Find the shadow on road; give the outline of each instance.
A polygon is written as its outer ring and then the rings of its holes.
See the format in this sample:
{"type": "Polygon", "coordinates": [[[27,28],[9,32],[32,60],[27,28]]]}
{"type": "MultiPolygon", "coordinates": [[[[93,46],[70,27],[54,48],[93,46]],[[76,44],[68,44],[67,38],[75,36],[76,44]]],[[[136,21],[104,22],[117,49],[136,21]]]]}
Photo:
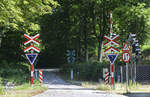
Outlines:
{"type": "Polygon", "coordinates": [[[128,97],[150,97],[150,93],[147,93],[140,92],[136,93],[132,93],[122,94],[128,97]]]}
{"type": "Polygon", "coordinates": [[[45,84],[58,85],[68,85],[70,84],[65,81],[59,76],[52,72],[43,72],[44,79],[43,80],[44,85],[45,84]]]}
{"type": "Polygon", "coordinates": [[[58,90],[93,90],[95,89],[87,88],[49,88],[47,89],[58,90]]]}

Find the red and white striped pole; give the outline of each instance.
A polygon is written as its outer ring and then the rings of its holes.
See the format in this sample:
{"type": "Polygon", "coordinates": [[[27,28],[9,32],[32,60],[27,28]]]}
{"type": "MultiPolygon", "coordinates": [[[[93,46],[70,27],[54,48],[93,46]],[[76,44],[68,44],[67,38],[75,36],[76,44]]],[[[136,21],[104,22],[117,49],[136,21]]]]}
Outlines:
{"type": "Polygon", "coordinates": [[[109,78],[109,72],[105,72],[105,84],[108,84],[109,78]]]}
{"type": "Polygon", "coordinates": [[[112,11],[110,11],[110,34],[111,38],[113,34],[112,27],[113,23],[112,18],[112,11]]]}
{"type": "Polygon", "coordinates": [[[40,83],[43,83],[43,74],[42,70],[39,70],[39,79],[40,83]]]}
{"type": "Polygon", "coordinates": [[[114,66],[115,65],[111,64],[111,80],[113,86],[114,84],[114,66]]]}
{"type": "MultiPolygon", "coordinates": [[[[34,72],[34,66],[35,65],[31,64],[31,86],[33,86],[33,82],[34,78],[33,80],[34,72]]],[[[32,51],[31,49],[31,53],[34,53],[33,49],[32,51]]],[[[33,42],[31,42],[31,45],[33,45],[33,42]]]]}
{"type": "MultiPolygon", "coordinates": [[[[110,71],[111,75],[111,81],[113,86],[114,84],[114,64],[110,64],[110,69],[111,73],[110,71]]],[[[110,35],[112,39],[113,32],[112,25],[113,27],[112,15],[112,11],[110,11],[110,35]]],[[[112,54],[115,52],[111,51],[112,54]]],[[[111,46],[113,46],[112,44],[111,46]]]]}
{"type": "Polygon", "coordinates": [[[32,87],[33,85],[33,71],[34,73],[33,69],[33,67],[34,69],[33,64],[31,64],[31,80],[30,78],[32,87]]]}

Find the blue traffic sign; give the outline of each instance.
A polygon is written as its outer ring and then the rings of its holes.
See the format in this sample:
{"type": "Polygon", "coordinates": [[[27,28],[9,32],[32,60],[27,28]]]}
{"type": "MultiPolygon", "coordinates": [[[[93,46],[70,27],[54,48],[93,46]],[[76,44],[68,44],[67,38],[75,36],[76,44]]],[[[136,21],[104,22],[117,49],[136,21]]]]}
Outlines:
{"type": "Polygon", "coordinates": [[[108,54],[106,55],[110,63],[113,64],[116,59],[118,55],[119,54],[108,54]]]}
{"type": "Polygon", "coordinates": [[[31,65],[32,64],[35,62],[35,61],[38,55],[37,53],[31,53],[29,54],[25,54],[27,58],[31,65]]]}

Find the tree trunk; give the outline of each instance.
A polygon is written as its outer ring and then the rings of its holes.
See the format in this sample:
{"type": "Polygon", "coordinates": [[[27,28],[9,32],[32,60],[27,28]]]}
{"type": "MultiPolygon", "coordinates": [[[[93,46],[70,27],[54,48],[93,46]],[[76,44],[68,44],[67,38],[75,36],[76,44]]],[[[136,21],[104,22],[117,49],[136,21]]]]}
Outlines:
{"type": "Polygon", "coordinates": [[[98,49],[98,61],[102,62],[102,49],[103,41],[104,40],[100,39],[98,49]]]}
{"type": "Polygon", "coordinates": [[[101,19],[99,24],[99,28],[100,34],[98,40],[99,44],[98,49],[98,61],[102,62],[102,49],[104,37],[104,35],[106,28],[105,30],[106,26],[106,17],[105,8],[105,4],[103,4],[102,9],[103,14],[100,16],[100,20],[101,19]]]}
{"type": "Polygon", "coordinates": [[[81,35],[82,37],[81,30],[81,22],[83,21],[80,21],[79,33],[78,42],[78,60],[80,63],[81,59],[81,35]]]}
{"type": "Polygon", "coordinates": [[[85,51],[85,60],[88,64],[88,50],[87,37],[87,21],[85,16],[84,19],[84,39],[85,51]]]}

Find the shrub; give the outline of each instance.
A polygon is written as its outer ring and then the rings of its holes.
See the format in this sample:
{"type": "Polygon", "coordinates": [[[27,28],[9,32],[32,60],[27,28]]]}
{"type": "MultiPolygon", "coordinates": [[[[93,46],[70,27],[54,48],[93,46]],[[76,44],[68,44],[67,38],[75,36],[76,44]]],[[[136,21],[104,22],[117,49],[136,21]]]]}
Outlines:
{"type": "MultiPolygon", "coordinates": [[[[85,80],[98,81],[99,78],[102,78],[103,72],[103,68],[109,66],[107,65],[110,65],[105,62],[93,61],[95,62],[89,62],[88,64],[86,63],[77,63],[73,65],[74,73],[74,77],[79,78],[77,79],[85,80]],[[79,72],[79,75],[77,75],[77,72],[79,72]]],[[[62,73],[69,74],[70,72],[70,65],[64,65],[60,68],[62,68],[61,71],[62,73]]]]}
{"type": "Polygon", "coordinates": [[[107,65],[104,63],[100,63],[102,62],[94,61],[96,62],[90,62],[89,64],[83,63],[81,63],[78,65],[79,67],[78,66],[79,70],[79,78],[85,80],[92,80],[96,81],[100,78],[102,78],[102,74],[103,68],[107,65]]]}
{"type": "Polygon", "coordinates": [[[30,79],[29,75],[30,77],[30,71],[29,73],[28,67],[22,64],[13,63],[9,63],[5,61],[2,61],[1,65],[2,63],[0,70],[0,77],[3,79],[0,79],[0,81],[2,84],[4,79],[8,81],[6,82],[10,81],[14,83],[15,84],[21,84],[28,81],[30,79]]]}

